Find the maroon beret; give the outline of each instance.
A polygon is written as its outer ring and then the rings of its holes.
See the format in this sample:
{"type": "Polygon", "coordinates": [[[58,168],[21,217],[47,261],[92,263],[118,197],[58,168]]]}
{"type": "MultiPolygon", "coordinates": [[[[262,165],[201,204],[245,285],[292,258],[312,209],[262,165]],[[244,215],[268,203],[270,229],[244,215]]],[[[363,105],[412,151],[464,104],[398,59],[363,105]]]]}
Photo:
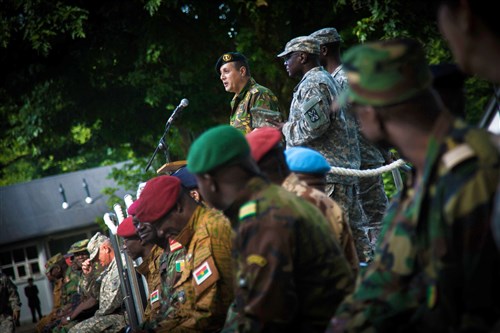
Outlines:
{"type": "Polygon", "coordinates": [[[260,127],[245,135],[251,151],[251,155],[256,162],[257,162],[280,142],[282,137],[281,135],[281,131],[275,128],[271,127],[260,127]]]}
{"type": "Polygon", "coordinates": [[[160,176],[150,179],[146,184],[138,200],[135,217],[142,222],[154,222],[161,218],[173,208],[178,198],[181,187],[181,182],[178,177],[166,176],[160,176]]]}
{"type": "Polygon", "coordinates": [[[135,227],[133,223],[133,218],[134,217],[130,216],[126,218],[119,224],[119,225],[117,229],[117,234],[121,237],[126,238],[130,238],[139,235],[137,235],[135,227]]]}
{"type": "Polygon", "coordinates": [[[136,215],[137,211],[138,200],[134,201],[128,208],[127,211],[128,215],[136,215]]]}

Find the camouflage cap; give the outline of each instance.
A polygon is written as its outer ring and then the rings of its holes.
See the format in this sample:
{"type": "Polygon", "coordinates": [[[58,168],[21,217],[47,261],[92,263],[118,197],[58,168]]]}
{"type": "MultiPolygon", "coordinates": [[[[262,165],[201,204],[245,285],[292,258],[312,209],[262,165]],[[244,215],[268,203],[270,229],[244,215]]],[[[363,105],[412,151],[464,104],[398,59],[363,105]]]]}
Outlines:
{"type": "Polygon", "coordinates": [[[57,253],[57,254],[53,256],[47,261],[45,265],[46,273],[49,273],[53,267],[60,263],[60,262],[64,260],[64,258],[62,254],[61,253],[57,253]]]}
{"type": "Polygon", "coordinates": [[[301,36],[293,39],[288,42],[285,47],[284,51],[277,55],[277,57],[283,57],[289,54],[289,53],[299,51],[319,55],[320,53],[320,45],[318,40],[312,37],[308,36],[301,36]]]}
{"type": "Polygon", "coordinates": [[[394,105],[405,101],[421,93],[431,85],[432,77],[422,46],[416,41],[411,39],[396,39],[392,40],[367,43],[353,47],[345,52],[342,60],[349,83],[349,87],[340,98],[341,104],[348,102],[354,102],[365,105],[382,106],[394,105]]]}
{"type": "Polygon", "coordinates": [[[335,42],[340,42],[341,38],[336,29],[332,27],[328,28],[324,28],[316,31],[309,35],[312,37],[316,39],[320,42],[320,46],[321,45],[327,44],[335,42]]]}
{"type": "Polygon", "coordinates": [[[237,61],[241,61],[242,62],[248,66],[248,62],[246,57],[242,54],[237,52],[228,52],[219,57],[219,58],[216,63],[215,68],[217,74],[220,74],[220,69],[224,64],[237,61]]]}
{"type": "Polygon", "coordinates": [[[86,239],[78,241],[71,245],[70,249],[68,251],[69,254],[77,253],[78,252],[87,251],[87,247],[89,240],[90,239],[86,239]]]}
{"type": "Polygon", "coordinates": [[[107,241],[109,241],[109,238],[99,232],[97,232],[89,241],[87,245],[87,249],[90,255],[88,259],[92,260],[95,258],[99,251],[100,246],[107,241]]]}

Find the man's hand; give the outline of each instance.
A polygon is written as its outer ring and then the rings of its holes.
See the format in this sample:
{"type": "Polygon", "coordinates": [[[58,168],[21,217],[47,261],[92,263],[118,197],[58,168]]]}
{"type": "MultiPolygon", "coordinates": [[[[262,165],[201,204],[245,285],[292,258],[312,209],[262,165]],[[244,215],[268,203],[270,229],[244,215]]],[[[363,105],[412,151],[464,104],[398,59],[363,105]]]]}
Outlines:
{"type": "Polygon", "coordinates": [[[92,271],[92,263],[89,258],[82,263],[82,271],[84,275],[87,275],[91,273],[92,271]]]}

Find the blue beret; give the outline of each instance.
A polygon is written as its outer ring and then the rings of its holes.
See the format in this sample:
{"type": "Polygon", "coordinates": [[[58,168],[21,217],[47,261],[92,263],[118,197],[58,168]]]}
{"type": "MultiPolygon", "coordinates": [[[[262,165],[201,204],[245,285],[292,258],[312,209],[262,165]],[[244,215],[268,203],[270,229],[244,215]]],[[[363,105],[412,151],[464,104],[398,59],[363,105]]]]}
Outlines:
{"type": "Polygon", "coordinates": [[[312,149],[303,147],[293,147],[285,150],[286,161],[289,167],[292,172],[306,173],[321,174],[326,174],[330,170],[330,166],[325,158],[318,152],[312,149]]]}
{"type": "Polygon", "coordinates": [[[190,190],[198,187],[198,185],[196,179],[194,175],[188,171],[187,166],[186,168],[185,166],[180,168],[171,175],[178,178],[181,180],[181,184],[186,188],[190,190]]]}

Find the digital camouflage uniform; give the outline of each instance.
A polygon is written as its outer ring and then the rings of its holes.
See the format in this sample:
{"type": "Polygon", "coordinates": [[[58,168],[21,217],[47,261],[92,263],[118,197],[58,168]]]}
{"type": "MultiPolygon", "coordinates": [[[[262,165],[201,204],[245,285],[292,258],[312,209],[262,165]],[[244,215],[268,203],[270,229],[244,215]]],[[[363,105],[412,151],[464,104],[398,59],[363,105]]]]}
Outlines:
{"type": "Polygon", "coordinates": [[[356,253],[355,245],[350,226],[345,219],[345,215],[339,205],[324,193],[314,188],[309,186],[304,182],[299,180],[297,176],[292,172],[283,182],[282,185],[286,190],[296,194],[319,208],[328,221],[337,240],[355,276],[357,275],[359,267],[359,260],[356,253]]]}
{"type": "MultiPolygon", "coordinates": [[[[418,139],[427,141],[423,165],[415,170],[412,179],[390,204],[378,242],[374,260],[358,280],[355,291],[340,305],[328,331],[372,332],[490,332],[500,315],[500,284],[500,257],[495,247],[490,227],[495,191],[500,178],[500,155],[491,142],[491,134],[483,130],[469,127],[460,120],[453,121],[450,114],[435,101],[434,109],[437,117],[433,122],[433,128],[422,133],[418,139]]],[[[423,48],[418,42],[408,39],[360,44],[344,53],[344,63],[349,80],[348,99],[357,103],[381,106],[407,102],[410,112],[417,112],[426,103],[432,103],[431,86],[432,79],[423,48]],[[426,98],[422,105],[413,104],[411,98],[426,98]]],[[[395,112],[405,112],[402,106],[390,115],[396,118],[395,112]]]]}
{"type": "Polygon", "coordinates": [[[0,272],[0,332],[5,333],[14,333],[15,329],[15,324],[12,315],[14,311],[20,312],[20,306],[21,304],[16,285],[14,284],[8,276],[0,272]]]}
{"type": "Polygon", "coordinates": [[[175,239],[183,247],[179,249],[171,248],[170,254],[162,256],[161,269],[163,295],[161,296],[164,303],[161,310],[167,315],[159,324],[154,332],[204,332],[217,331],[223,326],[228,307],[233,298],[233,271],[231,255],[231,227],[227,218],[218,211],[204,207],[200,205],[196,209],[186,226],[175,239]]]}
{"type": "MultiPolygon", "coordinates": [[[[230,125],[236,128],[246,134],[253,130],[250,111],[253,108],[260,108],[268,110],[280,112],[277,98],[271,90],[259,84],[252,78],[250,78],[246,85],[239,94],[235,94],[231,102],[231,110],[230,125]]],[[[281,119],[285,119],[283,114],[281,119]]]]}
{"type": "Polygon", "coordinates": [[[95,294],[95,289],[98,288],[99,292],[96,298],[99,302],[99,309],[95,312],[94,316],[79,323],[72,327],[69,331],[70,333],[119,332],[126,326],[124,315],[122,312],[122,305],[123,297],[120,285],[120,277],[115,258],[96,279],[92,274],[84,279],[83,286],[88,293],[95,294]]]}
{"type": "Polygon", "coordinates": [[[323,332],[330,317],[346,294],[351,291],[354,282],[351,270],[323,215],[316,207],[279,186],[267,183],[259,178],[252,178],[246,186],[252,194],[251,199],[239,208],[239,217],[231,218],[237,234],[233,243],[233,255],[237,265],[237,270],[235,282],[236,298],[227,319],[223,332],[323,332]]]}
{"type": "Polygon", "coordinates": [[[160,265],[160,259],[165,251],[161,247],[154,245],[150,253],[136,269],[138,273],[144,276],[147,282],[149,295],[147,305],[144,311],[144,322],[149,322],[160,315],[160,300],[161,288],[160,265]]]}
{"type": "MultiPolygon", "coordinates": [[[[384,189],[382,175],[368,177],[358,177],[357,197],[360,202],[366,224],[363,226],[364,232],[368,237],[369,243],[363,241],[358,243],[370,245],[362,250],[367,258],[373,258],[376,241],[381,228],[381,222],[387,208],[388,203],[388,199],[384,189]]],[[[345,112],[349,124],[348,128],[356,133],[352,134],[358,136],[359,140],[360,162],[360,170],[375,169],[385,165],[385,159],[380,150],[374,145],[361,135],[359,124],[355,116],[350,111],[345,112]]],[[[341,64],[333,71],[332,76],[339,84],[342,92],[346,89],[348,85],[347,77],[341,64]]]]}
{"type": "MultiPolygon", "coordinates": [[[[307,72],[294,90],[288,122],[284,124],[282,131],[286,141],[287,148],[295,146],[303,146],[311,148],[321,153],[331,166],[353,169],[360,169],[359,139],[349,127],[348,118],[342,108],[334,114],[330,110],[331,103],[336,100],[341,88],[326,70],[321,67],[315,67],[307,72]]],[[[363,250],[368,242],[363,229],[365,225],[360,204],[355,195],[356,191],[357,178],[353,176],[345,176],[329,172],[326,176],[327,183],[325,191],[334,201],[338,203],[346,214],[347,220],[351,227],[356,243],[359,260],[364,262],[367,258],[363,250]]]]}

